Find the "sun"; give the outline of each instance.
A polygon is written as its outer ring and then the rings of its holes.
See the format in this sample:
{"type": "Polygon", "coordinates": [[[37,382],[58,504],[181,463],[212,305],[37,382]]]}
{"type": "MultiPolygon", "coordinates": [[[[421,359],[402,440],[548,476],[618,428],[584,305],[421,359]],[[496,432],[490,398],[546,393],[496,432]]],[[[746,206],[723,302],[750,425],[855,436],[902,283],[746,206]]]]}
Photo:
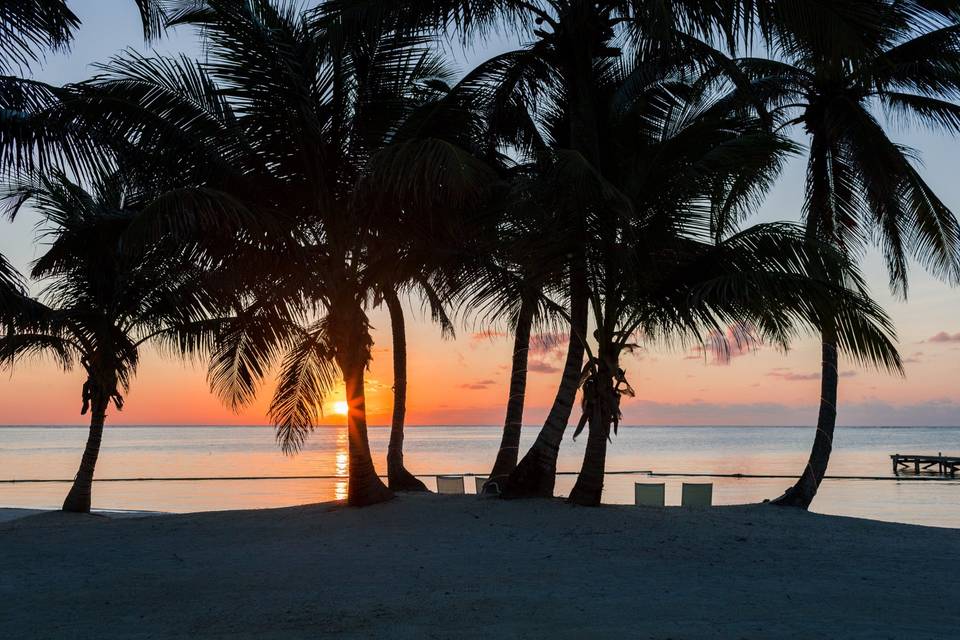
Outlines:
{"type": "Polygon", "coordinates": [[[349,406],[347,402],[343,401],[337,401],[333,403],[332,408],[333,413],[341,415],[346,415],[348,412],[349,406]]]}

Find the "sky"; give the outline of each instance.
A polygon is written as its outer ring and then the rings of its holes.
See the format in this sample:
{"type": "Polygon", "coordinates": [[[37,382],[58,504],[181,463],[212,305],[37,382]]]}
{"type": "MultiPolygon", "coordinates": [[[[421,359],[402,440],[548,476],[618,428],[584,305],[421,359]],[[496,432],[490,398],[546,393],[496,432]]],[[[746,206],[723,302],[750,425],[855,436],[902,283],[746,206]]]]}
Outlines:
{"type": "MultiPolygon", "coordinates": [[[[638,397],[623,400],[624,425],[805,425],[815,423],[819,391],[819,342],[813,336],[795,342],[788,353],[763,346],[736,354],[725,363],[690,348],[650,346],[624,358],[624,367],[638,397]]],[[[838,423],[844,425],[960,425],[960,291],[932,279],[915,264],[907,302],[890,295],[881,258],[873,252],[865,258],[864,268],[873,293],[895,320],[907,376],[893,376],[841,362],[838,423]]],[[[512,345],[504,327],[459,326],[456,339],[443,339],[417,300],[409,300],[408,307],[408,424],[502,424],[507,392],[512,345]]],[[[122,412],[115,412],[107,419],[114,424],[264,424],[271,386],[267,384],[254,404],[237,414],[222,406],[207,388],[205,363],[174,361],[147,350],[122,412]]],[[[132,0],[76,0],[70,5],[83,21],[70,54],[51,55],[33,73],[51,84],[82,80],[96,72],[91,66],[128,47],[145,50],[132,0]]],[[[51,362],[39,361],[0,371],[0,424],[80,424],[82,372],[62,372],[51,362]]],[[[922,173],[947,205],[960,212],[960,183],[957,179],[957,140],[893,126],[894,139],[921,152],[922,173]]],[[[375,348],[367,382],[368,423],[389,424],[392,401],[392,371],[388,315],[381,309],[370,310],[375,348]]],[[[530,357],[525,424],[535,424],[545,417],[555,393],[564,356],[563,347],[549,348],[550,340],[535,341],[530,357]]],[[[752,222],[799,219],[803,193],[804,165],[800,158],[791,162],[752,222]]],[[[35,241],[37,217],[29,212],[12,223],[0,220],[0,251],[23,271],[43,250],[35,241]]],[[[451,50],[452,62],[461,68],[517,44],[506,37],[467,51],[451,50]]],[[[198,47],[190,31],[174,32],[155,46],[156,51],[198,54],[198,47]]],[[[335,412],[342,393],[325,403],[325,424],[341,424],[345,418],[335,412]]]]}

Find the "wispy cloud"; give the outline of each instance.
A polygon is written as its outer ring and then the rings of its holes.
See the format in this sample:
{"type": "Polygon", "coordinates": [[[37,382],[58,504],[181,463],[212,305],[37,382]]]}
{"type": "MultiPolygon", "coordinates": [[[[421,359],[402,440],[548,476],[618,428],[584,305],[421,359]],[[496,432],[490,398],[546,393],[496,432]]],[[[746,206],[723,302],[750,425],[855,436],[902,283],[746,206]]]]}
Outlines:
{"type": "Polygon", "coordinates": [[[554,373],[560,371],[560,368],[542,360],[537,359],[529,362],[527,368],[528,372],[543,373],[554,373]]]}
{"type": "Polygon", "coordinates": [[[749,354],[754,353],[764,346],[762,342],[757,336],[754,328],[730,325],[725,332],[711,331],[704,345],[695,347],[684,356],[684,360],[702,360],[714,365],[729,365],[733,359],[749,354]]]}
{"type": "Polygon", "coordinates": [[[483,390],[488,388],[491,386],[496,384],[496,381],[491,379],[487,379],[469,383],[460,384],[460,388],[471,390],[483,390]]]}
{"type": "Polygon", "coordinates": [[[537,355],[551,355],[563,350],[569,339],[569,332],[548,332],[537,334],[531,337],[530,346],[530,352],[537,355]]]}
{"type": "Polygon", "coordinates": [[[941,331],[928,339],[927,342],[934,343],[960,343],[960,333],[949,334],[947,331],[941,331]]]}
{"type": "Polygon", "coordinates": [[[487,340],[493,340],[506,337],[507,333],[501,331],[489,329],[471,334],[471,342],[477,342],[487,340]]]}
{"type": "MultiPolygon", "coordinates": [[[[787,368],[776,368],[765,374],[769,377],[777,378],[788,381],[805,381],[818,380],[822,377],[820,372],[801,373],[793,371],[787,368]]],[[[844,378],[849,378],[857,376],[857,372],[853,370],[848,370],[839,372],[839,377],[844,378]]]]}

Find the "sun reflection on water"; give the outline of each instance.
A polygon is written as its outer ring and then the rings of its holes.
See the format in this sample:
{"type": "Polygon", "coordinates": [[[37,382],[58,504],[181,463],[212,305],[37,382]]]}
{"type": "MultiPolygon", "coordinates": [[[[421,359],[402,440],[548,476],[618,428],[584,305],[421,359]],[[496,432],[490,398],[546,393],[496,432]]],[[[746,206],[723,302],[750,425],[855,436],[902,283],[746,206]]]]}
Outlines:
{"type": "Polygon", "coordinates": [[[348,492],[349,452],[348,434],[346,429],[338,430],[336,441],[336,454],[335,461],[337,478],[334,490],[334,496],[336,500],[343,500],[347,498],[348,492]]]}

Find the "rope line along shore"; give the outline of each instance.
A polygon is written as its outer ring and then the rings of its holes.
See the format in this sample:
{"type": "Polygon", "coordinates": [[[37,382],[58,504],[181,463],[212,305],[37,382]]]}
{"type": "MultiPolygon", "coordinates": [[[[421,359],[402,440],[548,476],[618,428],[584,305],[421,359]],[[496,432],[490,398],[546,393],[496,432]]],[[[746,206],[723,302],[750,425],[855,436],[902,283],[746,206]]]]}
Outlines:
{"type": "MultiPolygon", "coordinates": [[[[346,480],[348,475],[297,475],[293,476],[228,476],[206,477],[148,477],[126,478],[95,478],[93,482],[190,482],[213,481],[306,480],[346,480]]],[[[619,470],[606,472],[605,475],[642,475],[652,477],[708,477],[742,479],[797,479],[795,475],[723,473],[670,472],[654,472],[650,470],[619,470]]],[[[939,476],[873,476],[829,475],[824,479],[837,480],[916,481],[946,481],[958,482],[957,478],[939,476]]],[[[74,479],[48,479],[26,478],[24,479],[0,479],[0,484],[59,483],[72,483],[74,479]]],[[[415,474],[420,477],[432,477],[438,475],[459,475],[465,477],[485,477],[487,473],[465,472],[467,473],[415,474]]],[[[558,471],[556,475],[571,476],[580,473],[575,471],[558,471]]]]}

